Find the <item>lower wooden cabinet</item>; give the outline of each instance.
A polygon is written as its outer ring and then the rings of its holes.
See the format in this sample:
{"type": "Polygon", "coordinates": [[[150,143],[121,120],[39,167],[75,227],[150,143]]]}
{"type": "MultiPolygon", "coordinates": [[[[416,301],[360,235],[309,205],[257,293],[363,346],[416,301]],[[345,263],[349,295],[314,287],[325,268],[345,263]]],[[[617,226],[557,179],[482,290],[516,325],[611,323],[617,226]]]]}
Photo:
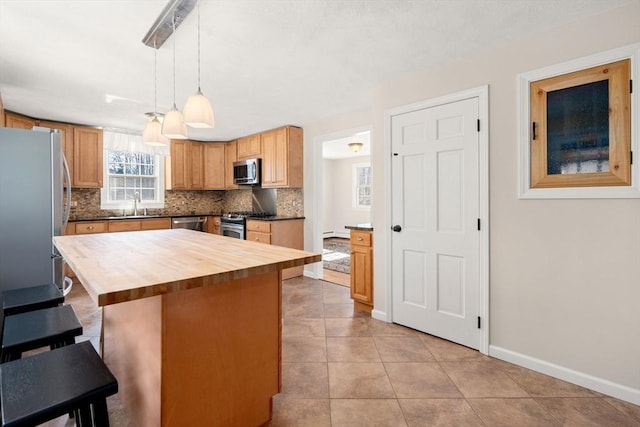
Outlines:
{"type": "Polygon", "coordinates": [[[214,234],[220,235],[221,233],[221,220],[220,216],[208,216],[205,225],[205,231],[209,233],[214,234]]]}
{"type": "Polygon", "coordinates": [[[351,297],[354,301],[354,307],[362,311],[371,312],[373,305],[373,262],[372,231],[351,230],[350,236],[351,256],[350,289],[351,297]]]}
{"type": "MultiPolygon", "coordinates": [[[[303,219],[288,219],[286,220],[269,221],[253,220],[247,220],[246,225],[246,240],[296,249],[304,250],[303,219]]],[[[294,277],[301,276],[303,272],[303,266],[299,266],[283,270],[282,275],[282,280],[294,277]]]]}

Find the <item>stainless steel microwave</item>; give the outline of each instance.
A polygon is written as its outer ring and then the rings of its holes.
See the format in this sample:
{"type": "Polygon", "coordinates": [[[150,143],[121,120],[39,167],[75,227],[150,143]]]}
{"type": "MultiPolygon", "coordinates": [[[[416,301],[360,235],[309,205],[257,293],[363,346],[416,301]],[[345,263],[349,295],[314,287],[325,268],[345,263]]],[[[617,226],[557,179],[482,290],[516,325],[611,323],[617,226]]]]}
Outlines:
{"type": "Polygon", "coordinates": [[[234,184],[239,185],[255,185],[260,184],[261,166],[261,159],[249,159],[247,160],[238,161],[233,163],[234,184]]]}

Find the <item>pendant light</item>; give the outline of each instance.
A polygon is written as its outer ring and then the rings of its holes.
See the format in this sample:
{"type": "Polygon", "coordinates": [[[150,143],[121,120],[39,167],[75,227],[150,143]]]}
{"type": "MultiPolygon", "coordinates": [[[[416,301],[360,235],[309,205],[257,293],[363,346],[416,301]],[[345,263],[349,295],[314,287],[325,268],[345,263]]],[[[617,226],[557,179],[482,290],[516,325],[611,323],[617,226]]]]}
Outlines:
{"type": "Polygon", "coordinates": [[[175,15],[172,20],[173,30],[173,101],[174,101],[172,109],[165,114],[164,120],[162,126],[162,133],[165,137],[173,139],[187,139],[187,128],[184,122],[183,115],[177,108],[175,101],[175,48],[176,44],[175,41],[176,37],[175,30],[175,15]]]}
{"type": "Polygon", "coordinates": [[[198,88],[196,93],[188,97],[183,110],[184,116],[184,121],[188,126],[196,128],[215,128],[215,121],[211,105],[208,99],[202,93],[200,85],[200,7],[198,1],[198,21],[197,28],[198,42],[197,47],[198,69],[198,88]]]}
{"type": "Polygon", "coordinates": [[[154,111],[151,113],[147,113],[151,118],[144,130],[142,139],[144,143],[151,145],[158,146],[169,145],[169,139],[162,135],[162,125],[158,118],[159,114],[157,111],[157,49],[154,41],[154,111]]]}

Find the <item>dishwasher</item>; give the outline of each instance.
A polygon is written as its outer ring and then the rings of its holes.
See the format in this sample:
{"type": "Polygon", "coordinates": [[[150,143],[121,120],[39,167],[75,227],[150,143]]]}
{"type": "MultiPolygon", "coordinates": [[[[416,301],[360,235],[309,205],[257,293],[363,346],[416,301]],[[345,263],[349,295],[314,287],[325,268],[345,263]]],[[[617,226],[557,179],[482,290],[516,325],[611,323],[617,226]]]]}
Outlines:
{"type": "Polygon", "coordinates": [[[182,228],[199,231],[205,231],[204,226],[207,220],[207,216],[190,216],[186,217],[172,217],[171,229],[182,228]]]}

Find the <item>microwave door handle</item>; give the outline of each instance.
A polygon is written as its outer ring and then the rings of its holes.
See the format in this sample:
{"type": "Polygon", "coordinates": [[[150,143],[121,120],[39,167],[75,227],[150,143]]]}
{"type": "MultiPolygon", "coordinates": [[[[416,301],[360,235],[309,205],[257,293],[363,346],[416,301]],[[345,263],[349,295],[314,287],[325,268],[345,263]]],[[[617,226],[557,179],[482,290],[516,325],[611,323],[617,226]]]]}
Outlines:
{"type": "Polygon", "coordinates": [[[255,182],[257,178],[257,165],[255,162],[252,166],[253,172],[253,181],[255,182]]]}

